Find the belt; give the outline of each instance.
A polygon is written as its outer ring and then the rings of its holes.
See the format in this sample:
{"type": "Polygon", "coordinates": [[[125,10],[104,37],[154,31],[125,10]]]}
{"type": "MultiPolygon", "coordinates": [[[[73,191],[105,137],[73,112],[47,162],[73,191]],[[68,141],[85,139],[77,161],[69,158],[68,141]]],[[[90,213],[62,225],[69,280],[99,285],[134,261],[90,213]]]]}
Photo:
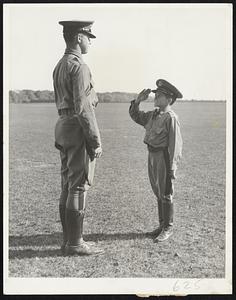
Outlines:
{"type": "Polygon", "coordinates": [[[59,109],[58,112],[59,116],[65,115],[68,116],[72,116],[76,113],[75,112],[74,108],[62,108],[64,109],[59,109]]]}
{"type": "Polygon", "coordinates": [[[148,144],[147,143],[148,150],[151,152],[165,151],[167,148],[168,147],[154,147],[148,144]]]}

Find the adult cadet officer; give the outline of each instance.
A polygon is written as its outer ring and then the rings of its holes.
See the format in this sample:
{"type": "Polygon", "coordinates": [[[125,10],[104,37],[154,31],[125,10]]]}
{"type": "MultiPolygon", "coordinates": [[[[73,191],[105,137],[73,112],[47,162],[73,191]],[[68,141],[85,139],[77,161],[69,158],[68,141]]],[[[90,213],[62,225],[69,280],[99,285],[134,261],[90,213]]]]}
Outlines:
{"type": "Polygon", "coordinates": [[[167,240],[173,233],[173,184],[172,180],[176,178],[176,174],[177,164],[181,156],[182,148],[182,139],[180,131],[180,125],[177,116],[171,108],[171,107],[177,98],[182,98],[182,94],[171,84],[165,80],[160,79],[156,81],[157,89],[153,90],[149,89],[144,89],[138,96],[136,100],[131,101],[131,105],[129,111],[131,118],[137,123],[143,126],[146,130],[144,141],[147,145],[148,151],[148,170],[149,178],[153,192],[157,198],[159,221],[159,227],[150,234],[156,235],[155,236],[154,242],[161,242],[167,240]],[[146,100],[151,92],[155,93],[154,103],[155,109],[151,111],[145,112],[139,110],[139,106],[140,102],[146,100]]]}
{"type": "Polygon", "coordinates": [[[101,140],[94,110],[98,102],[90,70],[81,57],[89,51],[90,39],[95,38],[91,31],[93,21],[62,21],[58,23],[63,26],[63,34],[66,45],[66,49],[64,54],[55,67],[53,74],[53,78],[56,106],[58,111],[59,117],[55,127],[55,147],[60,150],[61,166],[61,192],[59,205],[59,209],[63,232],[63,243],[61,247],[63,254],[72,255],[84,255],[97,254],[103,251],[88,243],[83,240],[83,223],[86,205],[85,207],[86,194],[93,181],[96,158],[100,157],[102,153],[101,140]]]}

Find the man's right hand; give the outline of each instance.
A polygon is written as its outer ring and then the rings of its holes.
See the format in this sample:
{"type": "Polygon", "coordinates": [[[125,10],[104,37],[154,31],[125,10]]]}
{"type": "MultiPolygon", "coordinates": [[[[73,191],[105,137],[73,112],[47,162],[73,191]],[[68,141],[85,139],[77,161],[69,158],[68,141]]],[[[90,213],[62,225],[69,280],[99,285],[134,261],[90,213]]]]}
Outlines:
{"type": "Polygon", "coordinates": [[[140,104],[140,102],[145,101],[148,97],[151,92],[151,89],[143,89],[138,95],[137,99],[135,101],[136,104],[140,104]]]}
{"type": "Polygon", "coordinates": [[[170,178],[172,179],[176,179],[177,178],[176,175],[176,170],[170,170],[170,178]]]}
{"type": "Polygon", "coordinates": [[[103,148],[99,147],[95,149],[94,152],[94,157],[96,158],[100,158],[102,154],[102,149],[103,148]]]}

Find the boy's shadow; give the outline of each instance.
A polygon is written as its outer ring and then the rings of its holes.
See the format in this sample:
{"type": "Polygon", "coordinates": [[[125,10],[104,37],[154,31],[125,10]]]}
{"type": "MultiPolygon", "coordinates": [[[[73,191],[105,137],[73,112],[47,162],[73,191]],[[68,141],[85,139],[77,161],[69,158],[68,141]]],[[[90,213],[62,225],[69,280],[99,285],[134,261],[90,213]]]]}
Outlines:
{"type": "MultiPolygon", "coordinates": [[[[20,259],[36,257],[49,257],[62,256],[60,249],[60,244],[62,240],[62,233],[58,232],[51,234],[43,234],[27,236],[9,236],[9,247],[23,247],[27,249],[9,249],[9,259],[13,259],[17,258],[20,259]],[[39,247],[43,248],[44,247],[53,246],[58,246],[58,249],[39,249],[35,250],[30,247],[39,247]],[[25,247],[29,247],[28,249],[25,247]]],[[[144,239],[149,237],[151,235],[148,233],[136,233],[131,232],[127,233],[110,233],[106,234],[102,233],[88,234],[84,234],[84,240],[89,241],[97,242],[98,241],[126,240],[144,239]]]]}

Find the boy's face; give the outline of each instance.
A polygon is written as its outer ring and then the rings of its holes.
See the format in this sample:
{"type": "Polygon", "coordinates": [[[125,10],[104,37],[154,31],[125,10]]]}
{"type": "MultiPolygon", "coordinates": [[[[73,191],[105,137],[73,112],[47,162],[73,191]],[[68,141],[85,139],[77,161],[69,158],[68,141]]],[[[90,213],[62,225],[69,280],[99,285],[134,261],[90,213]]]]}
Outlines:
{"type": "Polygon", "coordinates": [[[171,101],[169,97],[165,94],[161,92],[157,91],[155,94],[154,103],[154,107],[156,107],[165,108],[169,103],[170,105],[170,101],[171,101]]]}

